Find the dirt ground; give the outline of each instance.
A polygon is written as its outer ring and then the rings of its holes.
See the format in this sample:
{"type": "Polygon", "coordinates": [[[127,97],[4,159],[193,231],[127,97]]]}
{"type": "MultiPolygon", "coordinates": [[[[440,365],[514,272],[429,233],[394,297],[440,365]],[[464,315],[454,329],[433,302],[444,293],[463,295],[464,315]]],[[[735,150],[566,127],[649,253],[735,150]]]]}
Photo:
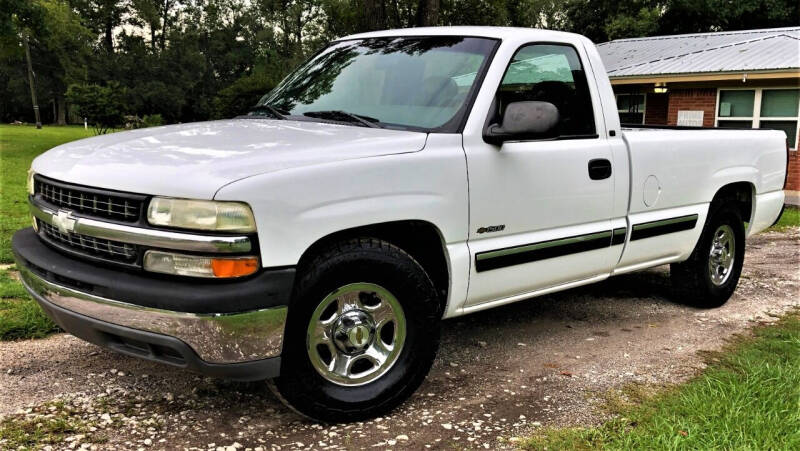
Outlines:
{"type": "Polygon", "coordinates": [[[317,424],[301,418],[280,404],[262,383],[240,384],[211,379],[106,351],[63,334],[43,340],[0,343],[0,417],[27,412],[27,419],[43,418],[63,409],[82,422],[89,432],[70,436],[51,448],[200,449],[424,449],[513,447],[515,438],[542,426],[593,425],[604,418],[597,408],[597,395],[632,382],[659,384],[681,383],[704,366],[697,351],[718,349],[729,338],[761,322],[770,321],[800,303],[800,228],[785,233],[763,233],[749,241],[743,275],[736,294],[722,309],[698,310],[671,300],[667,267],[618,277],[599,284],[539,298],[445,322],[440,353],[430,376],[413,398],[389,416],[362,423],[343,425],[317,424]]]}

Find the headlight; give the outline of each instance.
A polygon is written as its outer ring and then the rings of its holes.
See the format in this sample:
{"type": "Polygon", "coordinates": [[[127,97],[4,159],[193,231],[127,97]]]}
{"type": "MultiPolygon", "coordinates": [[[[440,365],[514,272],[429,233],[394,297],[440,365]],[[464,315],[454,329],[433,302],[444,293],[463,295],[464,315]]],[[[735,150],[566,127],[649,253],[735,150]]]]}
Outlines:
{"type": "Polygon", "coordinates": [[[230,278],[241,277],[253,274],[258,270],[258,258],[253,256],[239,257],[214,257],[189,255],[158,251],[146,251],[144,258],[144,269],[148,271],[168,274],[197,277],[216,278],[230,278]]]}
{"type": "Polygon", "coordinates": [[[169,227],[228,232],[255,232],[255,221],[251,210],[247,204],[236,202],[222,202],[199,200],[192,200],[156,197],[150,201],[148,212],[148,222],[153,225],[169,227]]]}
{"type": "Polygon", "coordinates": [[[27,173],[27,191],[29,195],[33,195],[35,187],[34,183],[34,179],[35,173],[32,169],[29,169],[27,173]]]}

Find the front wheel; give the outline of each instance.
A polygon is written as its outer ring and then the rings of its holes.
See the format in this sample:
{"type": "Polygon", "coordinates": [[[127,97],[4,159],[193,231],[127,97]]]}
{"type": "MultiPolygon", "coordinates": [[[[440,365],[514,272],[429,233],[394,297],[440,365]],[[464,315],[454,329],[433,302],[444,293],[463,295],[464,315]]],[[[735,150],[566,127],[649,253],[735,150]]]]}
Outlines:
{"type": "Polygon", "coordinates": [[[728,204],[711,205],[710,213],[698,243],[689,259],[683,263],[672,264],[670,272],[673,288],[681,301],[702,308],[718,307],[726,303],[736,288],[742,269],[745,252],[744,223],[738,210],[728,204]]]}
{"type": "Polygon", "coordinates": [[[404,401],[422,383],[434,360],[439,343],[441,308],[435,287],[423,268],[409,255],[392,244],[377,239],[356,239],[336,244],[321,252],[304,266],[289,313],[282,359],[281,376],[272,382],[272,386],[287,405],[300,413],[313,419],[328,422],[356,421],[382,415],[404,401]]]}

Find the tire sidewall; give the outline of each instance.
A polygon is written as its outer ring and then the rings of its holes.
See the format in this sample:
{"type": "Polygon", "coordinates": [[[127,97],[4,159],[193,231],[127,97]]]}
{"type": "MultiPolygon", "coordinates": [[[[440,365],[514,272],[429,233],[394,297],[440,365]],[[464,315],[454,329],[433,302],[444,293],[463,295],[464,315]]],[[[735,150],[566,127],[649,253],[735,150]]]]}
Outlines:
{"type": "Polygon", "coordinates": [[[434,287],[424,270],[408,255],[395,248],[389,253],[378,249],[346,251],[317,263],[299,282],[289,310],[282,359],[281,375],[276,382],[279,390],[296,409],[313,418],[328,421],[340,421],[357,417],[369,417],[392,408],[419,386],[429,370],[438,348],[441,312],[434,287]],[[311,364],[306,350],[306,332],[313,312],[324,298],[337,289],[349,284],[362,282],[378,284],[388,290],[399,302],[406,318],[406,336],[402,351],[390,369],[379,378],[366,384],[353,387],[342,386],[324,379],[311,364]],[[339,416],[331,417],[331,411],[339,411],[339,416]]]}
{"type": "Polygon", "coordinates": [[[709,305],[722,305],[733,293],[737,286],[743,266],[745,251],[745,236],[744,225],[738,210],[728,207],[721,207],[712,213],[703,234],[698,251],[701,258],[702,280],[710,296],[709,305]],[[714,284],[708,270],[710,255],[710,249],[717,229],[723,225],[729,225],[734,233],[734,260],[730,275],[726,281],[720,285],[714,284]]]}

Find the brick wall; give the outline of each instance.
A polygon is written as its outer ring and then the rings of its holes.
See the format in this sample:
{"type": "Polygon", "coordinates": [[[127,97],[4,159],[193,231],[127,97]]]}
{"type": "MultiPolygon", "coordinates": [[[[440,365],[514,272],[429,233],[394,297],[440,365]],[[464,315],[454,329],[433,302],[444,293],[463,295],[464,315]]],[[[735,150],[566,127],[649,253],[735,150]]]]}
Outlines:
{"type": "Polygon", "coordinates": [[[668,108],[669,98],[669,94],[662,94],[648,93],[647,96],[645,110],[645,124],[656,125],[667,125],[668,108]]]}
{"type": "Polygon", "coordinates": [[[788,176],[786,189],[794,191],[800,191],[800,152],[796,151],[789,151],[789,172],[788,176]]]}
{"type": "Polygon", "coordinates": [[[708,127],[713,127],[715,119],[716,95],[716,89],[712,88],[699,88],[695,89],[677,89],[669,91],[669,102],[667,118],[668,125],[677,125],[678,110],[700,110],[704,111],[703,122],[703,126],[708,127]]]}

